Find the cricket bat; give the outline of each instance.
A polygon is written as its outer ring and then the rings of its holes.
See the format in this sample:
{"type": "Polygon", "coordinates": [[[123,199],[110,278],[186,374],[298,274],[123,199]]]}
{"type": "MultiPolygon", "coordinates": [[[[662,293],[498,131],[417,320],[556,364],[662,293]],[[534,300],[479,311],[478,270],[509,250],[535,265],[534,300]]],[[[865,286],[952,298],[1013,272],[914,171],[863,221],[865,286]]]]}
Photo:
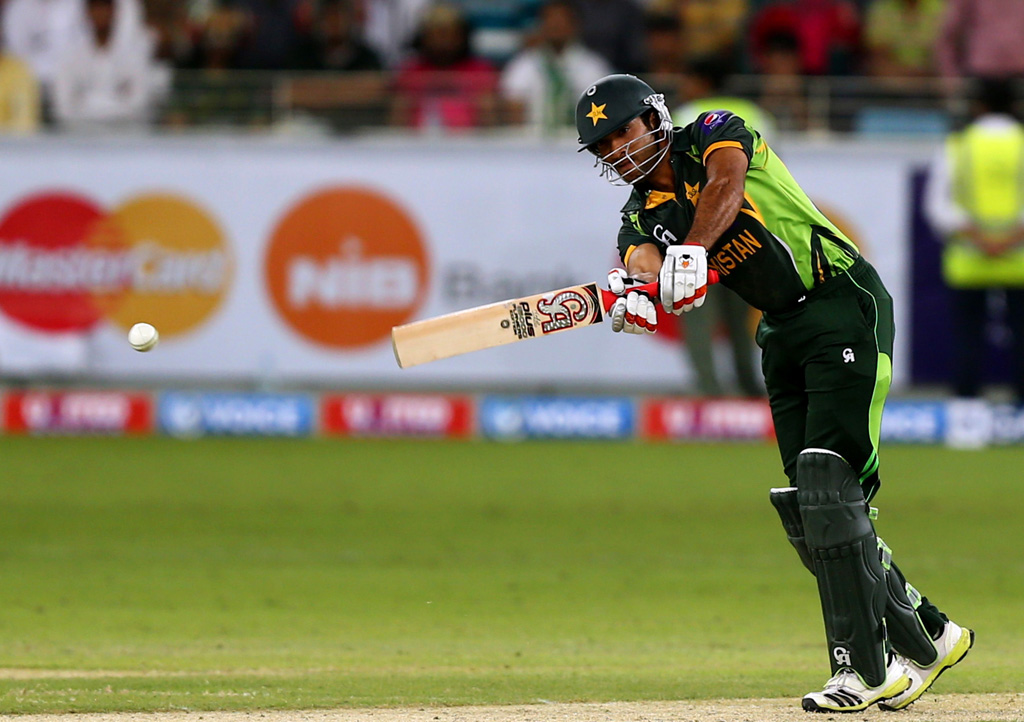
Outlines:
{"type": "MultiPolygon", "coordinates": [[[[618,296],[592,282],[468,309],[433,318],[393,327],[392,340],[396,361],[402,369],[458,355],[602,323],[618,296]]],[[[646,293],[654,299],[659,299],[658,282],[629,288],[646,293]]],[[[708,284],[718,283],[718,272],[708,270],[708,284]]]]}

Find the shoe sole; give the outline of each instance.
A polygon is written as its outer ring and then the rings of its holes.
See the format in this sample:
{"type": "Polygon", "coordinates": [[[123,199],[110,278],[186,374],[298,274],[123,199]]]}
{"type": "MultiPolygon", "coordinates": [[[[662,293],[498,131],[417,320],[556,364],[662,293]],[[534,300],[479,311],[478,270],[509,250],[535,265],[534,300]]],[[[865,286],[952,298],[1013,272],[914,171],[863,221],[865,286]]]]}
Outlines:
{"type": "MultiPolygon", "coordinates": [[[[958,656],[950,662],[940,667],[921,687],[913,696],[909,698],[899,706],[895,706],[882,703],[879,704],[879,708],[885,711],[899,711],[907,708],[919,699],[934,683],[944,672],[957,664],[965,658],[970,650],[973,646],[975,639],[975,634],[973,630],[965,628],[964,631],[968,633],[968,643],[958,656]]],[[[953,648],[955,654],[962,640],[958,642],[958,646],[953,648]]]]}
{"type": "Polygon", "coordinates": [[[855,706],[840,708],[824,707],[820,706],[812,699],[804,698],[802,701],[802,707],[806,712],[827,713],[849,713],[860,712],[884,700],[897,696],[906,690],[911,685],[911,681],[909,677],[903,676],[900,682],[895,683],[880,694],[878,698],[855,706]]]}

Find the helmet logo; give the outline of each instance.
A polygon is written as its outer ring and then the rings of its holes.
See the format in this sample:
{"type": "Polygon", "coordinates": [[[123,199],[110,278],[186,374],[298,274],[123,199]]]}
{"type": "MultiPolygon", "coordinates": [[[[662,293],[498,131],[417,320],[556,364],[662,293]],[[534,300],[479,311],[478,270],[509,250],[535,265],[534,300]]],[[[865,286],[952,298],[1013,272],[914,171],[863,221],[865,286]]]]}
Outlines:
{"type": "Polygon", "coordinates": [[[604,112],[607,105],[607,103],[599,106],[592,102],[591,105],[592,107],[591,112],[586,115],[586,117],[591,118],[595,127],[600,119],[608,119],[604,112]]]}
{"type": "Polygon", "coordinates": [[[587,97],[592,96],[596,93],[597,89],[597,85],[592,85],[586,92],[587,97]]]}

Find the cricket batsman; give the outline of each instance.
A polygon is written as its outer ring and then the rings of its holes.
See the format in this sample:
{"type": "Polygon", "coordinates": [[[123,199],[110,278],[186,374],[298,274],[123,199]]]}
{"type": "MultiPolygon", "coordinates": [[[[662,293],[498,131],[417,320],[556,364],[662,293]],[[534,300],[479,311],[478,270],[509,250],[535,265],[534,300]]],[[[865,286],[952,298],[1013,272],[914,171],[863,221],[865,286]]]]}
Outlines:
{"type": "Polygon", "coordinates": [[[602,176],[616,184],[633,186],[617,237],[623,267],[609,273],[609,289],[619,296],[610,313],[613,331],[640,334],[656,332],[656,303],[674,314],[698,310],[706,296],[708,268],[717,270],[722,284],[763,313],[756,335],[780,453],[790,487],[772,490],[770,497],[803,564],[817,579],[832,675],[822,689],[803,696],[802,709],[818,712],[857,712],[877,703],[885,710],[902,710],[917,700],[943,671],[961,661],[973,644],[975,632],[957,625],[907,582],[873,527],[874,509],[868,505],[880,487],[878,443],[883,404],[890,385],[894,329],[892,299],[875,271],[850,240],[816,208],[764,140],[739,117],[725,111],[704,112],[686,127],[674,127],[663,96],[635,76],[618,74],[602,78],[581,94],[574,117],[581,147],[593,153],[602,176]],[[659,280],[661,298],[653,299],[630,287],[659,280]]]}

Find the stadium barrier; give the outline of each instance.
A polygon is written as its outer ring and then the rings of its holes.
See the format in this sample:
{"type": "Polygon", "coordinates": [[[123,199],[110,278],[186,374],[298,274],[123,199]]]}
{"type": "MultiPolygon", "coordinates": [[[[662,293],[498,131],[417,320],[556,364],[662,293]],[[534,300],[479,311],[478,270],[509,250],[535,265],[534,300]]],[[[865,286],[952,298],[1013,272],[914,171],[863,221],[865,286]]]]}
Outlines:
{"type": "MultiPolygon", "coordinates": [[[[481,439],[513,442],[532,439],[638,440],[654,442],[772,442],[774,433],[767,401],[759,399],[707,398],[644,396],[537,396],[406,393],[262,393],[37,389],[9,391],[2,396],[3,433],[10,436],[87,435],[199,437],[216,436],[367,438],[481,439]]],[[[881,428],[881,442],[974,448],[1024,443],[1024,407],[968,400],[893,400],[886,405],[881,428]]]]}

